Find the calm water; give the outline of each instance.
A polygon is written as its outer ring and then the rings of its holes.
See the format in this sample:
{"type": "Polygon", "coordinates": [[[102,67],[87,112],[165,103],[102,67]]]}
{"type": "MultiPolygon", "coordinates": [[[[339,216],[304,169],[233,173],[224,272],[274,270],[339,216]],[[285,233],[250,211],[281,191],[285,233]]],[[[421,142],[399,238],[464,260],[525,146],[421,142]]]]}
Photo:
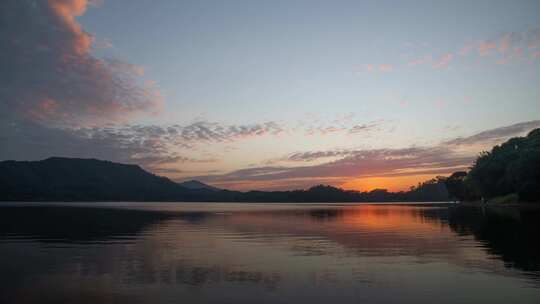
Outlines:
{"type": "Polygon", "coordinates": [[[539,210],[458,208],[445,205],[352,205],[318,204],[314,205],[256,204],[112,203],[109,204],[3,205],[0,209],[0,303],[387,303],[540,303],[540,214],[539,210]]]}

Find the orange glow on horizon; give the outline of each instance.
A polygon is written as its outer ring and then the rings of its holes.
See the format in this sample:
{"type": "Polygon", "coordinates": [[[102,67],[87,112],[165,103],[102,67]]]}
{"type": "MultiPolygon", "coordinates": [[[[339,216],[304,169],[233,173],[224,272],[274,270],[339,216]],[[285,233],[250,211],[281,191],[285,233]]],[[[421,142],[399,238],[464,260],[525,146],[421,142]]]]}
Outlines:
{"type": "Polygon", "coordinates": [[[409,190],[411,186],[415,186],[422,182],[426,181],[435,177],[437,175],[411,175],[407,176],[378,177],[357,178],[340,185],[343,189],[351,190],[364,191],[370,191],[376,189],[386,189],[389,191],[405,191],[409,190]]]}

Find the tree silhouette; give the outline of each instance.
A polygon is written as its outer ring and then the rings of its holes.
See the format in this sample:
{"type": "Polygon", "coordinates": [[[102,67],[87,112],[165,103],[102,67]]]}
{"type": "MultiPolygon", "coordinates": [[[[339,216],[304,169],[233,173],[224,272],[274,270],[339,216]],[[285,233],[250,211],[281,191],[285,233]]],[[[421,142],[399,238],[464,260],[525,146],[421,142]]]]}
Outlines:
{"type": "Polygon", "coordinates": [[[491,151],[482,152],[476,160],[468,173],[462,172],[456,172],[447,179],[446,184],[451,197],[461,200],[468,200],[481,198],[490,199],[510,195],[516,195],[520,201],[540,201],[540,129],[535,129],[525,137],[512,138],[500,145],[495,146],[491,151]]]}

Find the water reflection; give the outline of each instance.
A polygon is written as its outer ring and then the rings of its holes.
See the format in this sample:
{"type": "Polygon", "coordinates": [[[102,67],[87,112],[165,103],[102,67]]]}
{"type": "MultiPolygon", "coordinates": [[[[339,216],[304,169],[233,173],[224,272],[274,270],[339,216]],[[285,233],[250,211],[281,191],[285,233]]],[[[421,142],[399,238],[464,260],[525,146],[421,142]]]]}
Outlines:
{"type": "Polygon", "coordinates": [[[540,230],[540,209],[532,208],[523,209],[507,208],[451,208],[448,219],[448,224],[453,230],[461,235],[466,235],[470,234],[474,235],[477,240],[481,241],[489,253],[495,255],[504,261],[506,266],[521,269],[528,271],[540,271],[540,243],[537,241],[540,230]]]}
{"type": "Polygon", "coordinates": [[[87,302],[142,303],[172,302],[223,303],[329,302],[352,303],[363,301],[369,303],[420,303],[429,301],[436,295],[442,304],[471,301],[497,303],[514,299],[520,303],[537,303],[540,298],[540,249],[534,239],[539,229],[539,210],[458,208],[449,206],[407,205],[274,205],[250,204],[241,206],[230,204],[177,205],[171,204],[112,204],[96,208],[80,205],[65,207],[30,206],[20,207],[0,207],[0,299],[1,303],[87,302]]]}

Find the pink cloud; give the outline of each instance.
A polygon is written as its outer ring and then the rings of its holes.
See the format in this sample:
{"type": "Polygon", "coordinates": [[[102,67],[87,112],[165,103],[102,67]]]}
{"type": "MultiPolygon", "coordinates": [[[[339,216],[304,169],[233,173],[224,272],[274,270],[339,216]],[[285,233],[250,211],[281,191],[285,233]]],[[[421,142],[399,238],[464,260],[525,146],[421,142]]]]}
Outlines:
{"type": "Polygon", "coordinates": [[[381,73],[389,72],[393,70],[393,65],[389,64],[365,64],[364,66],[364,70],[368,72],[383,72],[381,73]]]}
{"type": "Polygon", "coordinates": [[[464,56],[468,55],[474,48],[474,45],[470,44],[463,46],[458,53],[459,55],[464,56]]]}
{"type": "MultiPolygon", "coordinates": [[[[528,48],[533,49],[540,45],[540,27],[529,31],[516,33],[510,32],[499,35],[489,40],[483,40],[475,42],[468,42],[459,49],[455,51],[445,53],[440,57],[436,59],[431,55],[413,58],[404,63],[410,67],[414,67],[427,64],[439,69],[449,67],[450,63],[459,58],[456,56],[468,56],[471,52],[475,51],[476,56],[468,63],[476,65],[480,64],[482,61],[480,57],[486,56],[492,53],[499,55],[493,58],[493,63],[500,64],[506,64],[523,56],[524,50],[528,48]]],[[[388,72],[393,70],[395,66],[388,64],[369,64],[364,67],[369,72],[388,72]]],[[[530,57],[537,57],[536,52],[531,54],[529,50],[530,57]]]]}
{"type": "Polygon", "coordinates": [[[491,51],[497,48],[497,43],[495,42],[483,41],[479,43],[477,49],[478,53],[480,56],[484,56],[488,55],[491,51]]]}
{"type": "Polygon", "coordinates": [[[528,48],[530,49],[534,49],[540,46],[540,28],[536,28],[531,30],[527,33],[528,39],[528,48]]]}
{"type": "Polygon", "coordinates": [[[444,68],[448,67],[448,66],[453,59],[454,58],[454,54],[450,53],[446,53],[448,54],[443,55],[440,59],[433,64],[433,67],[436,68],[444,68]]]}
{"type": "Polygon", "coordinates": [[[399,106],[402,107],[407,107],[408,105],[408,101],[404,100],[400,100],[398,103],[399,106]]]}
{"type": "Polygon", "coordinates": [[[477,48],[478,54],[481,56],[485,56],[489,54],[493,51],[496,50],[502,54],[507,53],[511,48],[513,43],[519,40],[520,34],[512,33],[506,33],[498,38],[499,39],[488,41],[482,41],[478,43],[477,48]]]}
{"type": "Polygon", "coordinates": [[[501,39],[499,44],[498,51],[502,53],[506,53],[509,50],[511,42],[512,35],[510,34],[505,34],[501,39]]]}
{"type": "Polygon", "coordinates": [[[72,41],[71,45],[74,51],[79,54],[84,54],[88,52],[93,40],[92,36],[82,30],[79,24],[76,22],[75,17],[80,16],[85,13],[88,4],[86,0],[73,0],[69,1],[53,0],[49,0],[49,5],[53,12],[59,17],[61,22],[72,34],[72,41]]]}
{"type": "Polygon", "coordinates": [[[441,109],[447,106],[447,102],[445,100],[441,99],[437,100],[435,103],[436,107],[441,108],[441,109]]]}
{"type": "Polygon", "coordinates": [[[83,29],[76,19],[87,11],[89,2],[85,0],[11,1],[6,1],[3,23],[7,37],[0,40],[0,52],[6,60],[6,69],[11,73],[10,85],[5,89],[0,91],[0,112],[9,112],[18,118],[27,119],[46,125],[79,127],[101,125],[110,123],[127,122],[137,114],[150,114],[158,112],[162,105],[162,99],[155,86],[142,85],[144,71],[141,67],[116,60],[96,58],[91,52],[95,38],[83,29]]]}
{"type": "Polygon", "coordinates": [[[384,72],[389,72],[393,70],[393,66],[390,64],[380,64],[379,67],[379,71],[384,72]]]}
{"type": "Polygon", "coordinates": [[[432,56],[430,55],[426,55],[426,56],[409,61],[408,65],[412,67],[422,65],[428,63],[432,61],[432,56]]]}

